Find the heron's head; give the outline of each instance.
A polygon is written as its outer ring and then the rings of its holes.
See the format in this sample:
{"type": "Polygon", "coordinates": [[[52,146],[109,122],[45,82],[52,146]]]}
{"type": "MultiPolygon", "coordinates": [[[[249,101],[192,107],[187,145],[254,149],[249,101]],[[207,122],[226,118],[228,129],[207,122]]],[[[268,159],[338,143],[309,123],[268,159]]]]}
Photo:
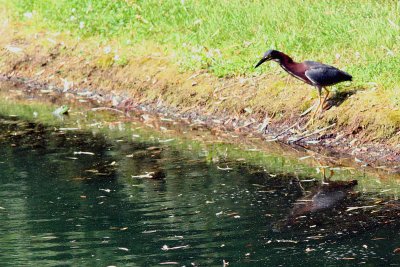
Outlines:
{"type": "Polygon", "coordinates": [[[256,68],[265,62],[270,60],[279,61],[281,58],[282,53],[276,50],[267,50],[269,51],[265,52],[261,60],[256,64],[255,68],[256,68]]]}

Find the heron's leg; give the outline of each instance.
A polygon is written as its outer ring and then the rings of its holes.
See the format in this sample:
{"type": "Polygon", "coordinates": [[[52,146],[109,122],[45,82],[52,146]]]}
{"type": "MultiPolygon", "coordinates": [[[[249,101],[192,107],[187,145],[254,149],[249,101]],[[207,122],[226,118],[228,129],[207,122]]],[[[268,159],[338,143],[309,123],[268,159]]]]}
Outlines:
{"type": "Polygon", "coordinates": [[[333,170],[329,168],[329,173],[330,171],[329,177],[326,176],[326,168],[324,167],[322,168],[323,178],[323,183],[329,183],[330,179],[334,175],[334,171],[333,170]]]}
{"type": "Polygon", "coordinates": [[[325,87],[322,88],[326,91],[326,94],[324,98],[323,99],[321,106],[321,112],[324,108],[325,103],[328,98],[330,94],[330,91],[325,87]]]}
{"type": "Polygon", "coordinates": [[[319,95],[319,102],[316,108],[312,114],[310,120],[307,124],[307,125],[311,123],[312,124],[314,120],[315,116],[318,112],[321,107],[322,101],[322,87],[317,86],[318,91],[319,95]]]}
{"type": "Polygon", "coordinates": [[[311,116],[309,120],[303,128],[303,129],[307,128],[308,125],[312,125],[314,121],[316,115],[321,107],[322,101],[322,87],[318,86],[315,87],[318,89],[319,97],[319,101],[317,106],[313,112],[312,110],[311,116]]]}
{"type": "Polygon", "coordinates": [[[322,107],[323,102],[322,93],[322,89],[324,88],[320,87],[317,87],[319,95],[319,103],[315,112],[317,113],[322,107]]]}

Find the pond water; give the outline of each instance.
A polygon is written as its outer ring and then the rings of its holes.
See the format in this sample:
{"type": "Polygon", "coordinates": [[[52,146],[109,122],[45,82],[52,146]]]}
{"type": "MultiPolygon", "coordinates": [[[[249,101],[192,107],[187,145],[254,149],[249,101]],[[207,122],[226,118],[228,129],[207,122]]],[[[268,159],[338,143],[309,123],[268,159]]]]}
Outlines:
{"type": "MultiPolygon", "coordinates": [[[[342,265],[393,266],[400,265],[400,255],[395,251],[400,245],[399,205],[396,182],[381,181],[356,172],[349,172],[328,185],[322,185],[320,179],[293,171],[287,172],[290,163],[277,156],[268,156],[267,161],[275,164],[258,164],[247,158],[221,156],[229,150],[219,146],[213,156],[190,141],[178,141],[161,133],[141,131],[145,126],[140,124],[110,123],[104,131],[98,127],[100,118],[84,117],[93,128],[82,128],[73,115],[51,123],[43,123],[37,118],[24,119],[22,109],[35,112],[34,102],[20,104],[19,109],[2,110],[0,116],[0,266],[207,266],[243,266],[333,266],[342,265]],[[136,133],[127,130],[127,126],[135,129],[136,133]],[[280,166],[281,172],[272,166],[280,166]]],[[[9,107],[19,105],[9,99],[9,107]]]]}

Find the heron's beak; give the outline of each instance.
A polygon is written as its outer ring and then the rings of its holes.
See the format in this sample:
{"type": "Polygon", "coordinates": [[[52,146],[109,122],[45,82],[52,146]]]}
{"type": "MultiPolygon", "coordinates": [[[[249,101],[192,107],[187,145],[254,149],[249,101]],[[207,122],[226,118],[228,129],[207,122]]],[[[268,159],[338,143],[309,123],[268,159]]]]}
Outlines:
{"type": "Polygon", "coordinates": [[[267,58],[263,58],[256,64],[255,68],[256,68],[265,62],[271,59],[267,58]]]}

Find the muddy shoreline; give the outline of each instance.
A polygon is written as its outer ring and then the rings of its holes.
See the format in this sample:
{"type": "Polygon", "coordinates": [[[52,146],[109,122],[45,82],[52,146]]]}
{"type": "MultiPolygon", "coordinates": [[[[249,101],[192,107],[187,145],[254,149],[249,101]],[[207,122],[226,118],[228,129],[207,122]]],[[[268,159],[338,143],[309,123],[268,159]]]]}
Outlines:
{"type": "Polygon", "coordinates": [[[32,79],[1,74],[0,82],[20,87],[31,94],[39,93],[45,91],[54,91],[64,96],[79,98],[84,98],[89,102],[97,106],[117,112],[123,112],[128,117],[132,114],[150,113],[156,116],[169,117],[187,124],[197,123],[202,125],[215,135],[226,132],[248,138],[258,138],[267,142],[279,142],[293,147],[298,150],[313,151],[332,158],[340,158],[350,161],[354,161],[356,166],[365,167],[372,167],[392,173],[400,173],[400,148],[382,144],[365,143],[357,146],[343,133],[335,132],[335,128],[327,127],[313,131],[303,131],[299,126],[306,122],[306,117],[297,122],[293,120],[280,125],[276,125],[251,118],[242,121],[235,116],[227,114],[204,114],[194,111],[183,111],[176,108],[149,102],[144,102],[126,95],[113,93],[108,91],[83,89],[75,87],[66,89],[32,79]]]}

